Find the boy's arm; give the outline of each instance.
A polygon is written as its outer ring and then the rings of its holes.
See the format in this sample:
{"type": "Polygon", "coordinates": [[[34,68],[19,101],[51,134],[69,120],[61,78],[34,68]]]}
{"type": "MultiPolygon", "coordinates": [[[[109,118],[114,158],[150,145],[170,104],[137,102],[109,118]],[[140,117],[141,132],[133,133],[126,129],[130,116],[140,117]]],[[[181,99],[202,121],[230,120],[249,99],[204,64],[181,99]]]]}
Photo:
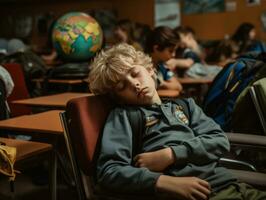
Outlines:
{"type": "Polygon", "coordinates": [[[166,64],[169,68],[170,69],[173,71],[175,71],[179,69],[189,69],[194,63],[194,61],[190,58],[173,58],[169,60],[166,63],[166,64]]]}
{"type": "Polygon", "coordinates": [[[182,86],[178,80],[176,76],[172,76],[171,78],[167,80],[163,80],[160,84],[158,88],[159,89],[166,89],[175,90],[182,91],[183,87],[182,89],[182,86]]]}
{"type": "Polygon", "coordinates": [[[230,145],[228,140],[225,134],[217,123],[213,120],[205,115],[200,107],[196,105],[193,99],[187,99],[189,105],[190,115],[190,128],[193,130],[195,137],[191,139],[183,141],[181,145],[171,147],[175,155],[176,159],[176,164],[183,164],[188,162],[198,164],[203,164],[212,161],[218,160],[222,155],[230,150],[230,145]]]}
{"type": "Polygon", "coordinates": [[[152,172],[146,168],[139,168],[132,166],[132,133],[131,129],[126,113],[123,109],[116,109],[111,112],[107,120],[103,133],[101,144],[101,149],[98,160],[97,165],[97,180],[101,187],[110,190],[114,192],[125,193],[154,193],[155,185],[158,178],[161,174],[159,173],[152,172]]]}

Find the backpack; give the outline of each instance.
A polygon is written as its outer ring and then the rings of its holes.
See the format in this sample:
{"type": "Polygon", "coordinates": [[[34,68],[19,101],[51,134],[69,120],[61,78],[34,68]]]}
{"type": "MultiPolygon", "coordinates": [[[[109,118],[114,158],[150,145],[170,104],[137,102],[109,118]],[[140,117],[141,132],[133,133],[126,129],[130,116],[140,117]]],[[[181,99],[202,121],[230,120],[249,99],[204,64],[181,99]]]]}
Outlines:
{"type": "Polygon", "coordinates": [[[0,143],[0,164],[1,162],[0,169],[0,173],[6,176],[8,176],[10,181],[14,181],[16,174],[16,172],[18,171],[14,170],[14,165],[16,157],[16,148],[14,147],[7,146],[4,144],[0,143]]]}
{"type": "Polygon", "coordinates": [[[2,80],[0,78],[0,120],[6,119],[9,118],[10,114],[7,106],[6,99],[6,95],[5,86],[2,80]]]}
{"type": "MultiPolygon", "coordinates": [[[[215,78],[204,99],[203,105],[203,109],[207,115],[213,118],[221,127],[225,131],[231,131],[231,122],[233,109],[236,101],[238,97],[241,93],[250,83],[255,81],[258,77],[256,75],[260,70],[266,68],[266,54],[264,53],[249,52],[237,58],[235,62],[230,63],[225,66],[222,70],[215,78]]],[[[263,75],[266,76],[266,74],[263,75]]]]}
{"type": "Polygon", "coordinates": [[[4,64],[5,63],[16,63],[20,64],[23,68],[24,75],[27,87],[27,88],[31,94],[35,92],[34,90],[36,89],[34,85],[31,80],[36,78],[40,78],[44,76],[46,72],[46,66],[41,58],[37,55],[31,51],[27,50],[28,51],[18,52],[20,51],[4,56],[0,61],[0,63],[4,64]]]}
{"type": "MultiPolygon", "coordinates": [[[[145,127],[145,119],[142,117],[144,116],[141,110],[137,107],[126,107],[128,119],[129,119],[129,122],[132,128],[132,136],[133,134],[132,141],[133,145],[132,153],[133,157],[140,153],[141,153],[143,137],[142,136],[143,131],[144,133],[145,127]]],[[[188,106],[187,102],[182,99],[175,99],[174,101],[177,105],[181,106],[186,117],[187,117],[189,121],[190,123],[190,115],[188,106]]]]}
{"type": "Polygon", "coordinates": [[[248,47],[247,51],[252,52],[256,52],[260,53],[261,52],[266,52],[266,44],[264,42],[258,41],[256,41],[248,47]]]}

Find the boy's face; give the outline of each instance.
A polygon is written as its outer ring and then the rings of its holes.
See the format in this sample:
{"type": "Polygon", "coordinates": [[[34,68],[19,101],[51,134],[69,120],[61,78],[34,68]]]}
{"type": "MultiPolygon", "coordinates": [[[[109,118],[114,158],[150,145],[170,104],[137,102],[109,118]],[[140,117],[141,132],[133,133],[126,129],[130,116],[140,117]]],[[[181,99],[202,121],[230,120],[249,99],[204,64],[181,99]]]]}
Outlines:
{"type": "Polygon", "coordinates": [[[190,47],[191,40],[192,36],[190,33],[186,34],[181,33],[179,34],[180,38],[180,44],[182,48],[185,48],[190,47]]]}
{"type": "Polygon", "coordinates": [[[155,56],[152,56],[157,58],[156,60],[160,61],[161,62],[165,62],[175,57],[175,54],[177,46],[167,47],[162,50],[158,50],[158,46],[156,45],[154,49],[153,55],[155,56]]]}
{"type": "Polygon", "coordinates": [[[120,81],[115,85],[114,89],[115,93],[118,98],[119,101],[124,104],[137,105],[150,105],[154,103],[160,103],[160,99],[156,90],[155,83],[154,79],[152,77],[154,73],[153,69],[147,70],[146,68],[137,65],[130,69],[126,73],[122,75],[120,81]]]}

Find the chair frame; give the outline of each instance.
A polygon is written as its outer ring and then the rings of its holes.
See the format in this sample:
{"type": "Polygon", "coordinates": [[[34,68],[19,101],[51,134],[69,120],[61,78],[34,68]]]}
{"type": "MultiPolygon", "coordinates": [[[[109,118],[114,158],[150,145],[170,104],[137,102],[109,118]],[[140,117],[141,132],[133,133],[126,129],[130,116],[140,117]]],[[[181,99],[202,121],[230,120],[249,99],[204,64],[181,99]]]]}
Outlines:
{"type": "Polygon", "coordinates": [[[83,181],[82,176],[82,174],[78,167],[78,163],[75,156],[73,148],[73,145],[70,139],[70,135],[69,130],[67,123],[67,120],[66,111],[64,111],[59,114],[62,126],[63,126],[64,133],[64,137],[68,153],[70,160],[71,165],[73,172],[74,179],[76,186],[77,191],[79,199],[79,200],[83,200],[86,199],[86,194],[83,186],[82,185],[83,181]]]}
{"type": "Polygon", "coordinates": [[[258,96],[257,98],[256,90],[254,86],[251,86],[249,89],[249,93],[251,97],[251,98],[256,110],[261,124],[264,132],[264,135],[266,135],[266,120],[263,114],[263,112],[259,103],[258,96]]]}

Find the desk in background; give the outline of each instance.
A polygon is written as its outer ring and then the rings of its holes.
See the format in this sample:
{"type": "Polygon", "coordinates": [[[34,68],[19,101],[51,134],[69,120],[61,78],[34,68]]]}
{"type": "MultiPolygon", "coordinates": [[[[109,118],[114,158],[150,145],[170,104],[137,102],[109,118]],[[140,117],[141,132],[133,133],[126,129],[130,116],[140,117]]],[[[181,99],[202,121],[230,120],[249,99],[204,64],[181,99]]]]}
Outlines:
{"type": "Polygon", "coordinates": [[[57,108],[64,109],[67,103],[70,99],[76,98],[84,96],[90,96],[94,94],[90,93],[77,93],[68,92],[64,93],[61,93],[53,95],[44,96],[26,99],[12,101],[13,104],[17,104],[31,106],[33,107],[34,106],[50,108],[57,108]]]}
{"type": "MultiPolygon", "coordinates": [[[[31,81],[36,84],[37,88],[42,89],[44,84],[45,84],[45,81],[47,81],[46,83],[59,85],[63,86],[67,86],[66,89],[67,92],[73,91],[73,87],[75,86],[79,86],[83,87],[83,86],[88,84],[87,81],[87,79],[49,79],[45,80],[44,78],[40,78],[36,79],[32,79],[31,81]]],[[[86,92],[88,89],[87,87],[86,92]]]]}
{"type": "Polygon", "coordinates": [[[36,114],[29,115],[25,115],[8,119],[4,120],[0,120],[0,130],[7,130],[13,133],[14,132],[17,134],[25,133],[29,133],[30,135],[34,135],[35,133],[39,133],[57,135],[62,135],[63,133],[63,128],[62,128],[59,116],[59,112],[62,112],[62,110],[51,110],[53,111],[48,111],[36,114]]]}
{"type": "Polygon", "coordinates": [[[157,89],[158,95],[162,98],[175,98],[179,96],[180,94],[181,93],[177,90],[160,89],[158,91],[157,89]]]}
{"type": "Polygon", "coordinates": [[[178,78],[179,82],[182,84],[183,88],[184,97],[190,97],[194,98],[196,102],[200,105],[202,104],[205,95],[208,90],[209,87],[213,80],[213,78],[194,78],[186,77],[184,78],[178,78]]]}

